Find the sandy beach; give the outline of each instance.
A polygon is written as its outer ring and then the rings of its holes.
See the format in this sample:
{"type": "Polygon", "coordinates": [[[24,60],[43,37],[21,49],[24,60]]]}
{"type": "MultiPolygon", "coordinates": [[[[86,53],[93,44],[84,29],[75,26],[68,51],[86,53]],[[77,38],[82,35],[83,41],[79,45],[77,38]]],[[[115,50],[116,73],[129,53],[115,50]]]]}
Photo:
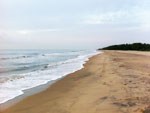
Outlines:
{"type": "Polygon", "coordinates": [[[65,77],[52,85],[46,90],[42,92],[26,98],[1,113],[150,113],[150,52],[138,52],[134,51],[134,52],[129,51],[123,52],[125,51],[103,51],[105,53],[97,55],[93,57],[85,64],[85,68],[82,69],[65,77]]]}

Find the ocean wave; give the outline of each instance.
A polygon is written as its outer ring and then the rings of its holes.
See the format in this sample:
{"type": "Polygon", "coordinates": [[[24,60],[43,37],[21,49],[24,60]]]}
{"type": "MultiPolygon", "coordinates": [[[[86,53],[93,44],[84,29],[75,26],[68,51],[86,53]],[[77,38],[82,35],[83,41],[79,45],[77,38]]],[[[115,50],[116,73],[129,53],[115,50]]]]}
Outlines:
{"type": "Polygon", "coordinates": [[[16,66],[12,68],[8,69],[2,68],[0,71],[1,74],[5,73],[16,72],[28,70],[31,71],[32,70],[36,71],[34,70],[39,70],[40,68],[41,66],[41,68],[46,66],[47,65],[49,64],[41,64],[39,65],[32,65],[22,66],[22,65],[19,67],[20,66],[16,67],[16,66]]]}
{"type": "Polygon", "coordinates": [[[40,85],[45,84],[50,81],[55,80],[64,76],[68,74],[76,71],[82,68],[83,68],[83,64],[92,56],[97,54],[100,53],[95,51],[83,55],[79,55],[75,58],[67,59],[69,60],[62,61],[55,63],[49,63],[42,65],[42,68],[31,72],[20,74],[15,75],[15,74],[8,77],[0,78],[0,103],[4,103],[11,99],[12,99],[18,96],[23,94],[24,93],[23,90],[27,90],[28,89],[33,88],[40,85]]]}
{"type": "Polygon", "coordinates": [[[15,59],[27,58],[34,57],[32,56],[27,56],[23,55],[23,56],[10,57],[4,57],[0,58],[0,60],[4,60],[15,59]]]}
{"type": "Polygon", "coordinates": [[[14,81],[20,79],[25,78],[25,75],[21,75],[23,76],[19,75],[17,76],[16,74],[15,76],[5,77],[0,77],[0,83],[2,86],[2,83],[5,83],[9,81],[14,81]]]}

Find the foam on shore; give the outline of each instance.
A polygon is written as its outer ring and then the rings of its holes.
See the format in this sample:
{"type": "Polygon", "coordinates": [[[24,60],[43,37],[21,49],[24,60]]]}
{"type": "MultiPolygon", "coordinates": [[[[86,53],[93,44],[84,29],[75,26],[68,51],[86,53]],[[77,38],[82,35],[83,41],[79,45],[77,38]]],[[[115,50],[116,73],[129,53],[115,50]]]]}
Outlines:
{"type": "Polygon", "coordinates": [[[83,68],[83,64],[91,57],[97,54],[99,54],[99,52],[95,51],[90,53],[89,54],[77,56],[78,57],[67,60],[59,62],[53,64],[49,64],[43,68],[47,68],[50,66],[53,68],[49,69],[43,69],[31,72],[21,74],[17,75],[13,75],[12,77],[9,77],[9,79],[5,78],[3,82],[2,80],[0,83],[0,104],[4,103],[16,97],[24,94],[23,90],[25,90],[39,86],[47,83],[50,81],[52,81],[60,78],[64,76],[74,72],[83,68]]]}

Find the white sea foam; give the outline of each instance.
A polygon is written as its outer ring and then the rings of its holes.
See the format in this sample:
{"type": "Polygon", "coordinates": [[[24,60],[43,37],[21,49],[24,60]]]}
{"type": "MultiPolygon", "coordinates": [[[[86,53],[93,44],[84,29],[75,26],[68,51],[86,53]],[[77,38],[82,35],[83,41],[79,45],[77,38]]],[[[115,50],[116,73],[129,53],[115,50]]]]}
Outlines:
{"type": "Polygon", "coordinates": [[[70,73],[72,73],[82,68],[83,68],[83,64],[92,56],[97,54],[100,53],[96,51],[85,55],[81,55],[75,58],[59,62],[47,65],[49,66],[47,67],[54,66],[54,67],[49,69],[43,70],[38,70],[31,72],[26,73],[18,75],[13,75],[8,78],[10,79],[5,82],[1,82],[0,85],[0,104],[7,102],[7,101],[16,97],[20,95],[24,94],[23,90],[27,90],[28,89],[33,88],[40,85],[45,84],[50,81],[53,80],[55,80],[64,76],[70,73]],[[15,76],[15,80],[14,78],[15,76]]]}

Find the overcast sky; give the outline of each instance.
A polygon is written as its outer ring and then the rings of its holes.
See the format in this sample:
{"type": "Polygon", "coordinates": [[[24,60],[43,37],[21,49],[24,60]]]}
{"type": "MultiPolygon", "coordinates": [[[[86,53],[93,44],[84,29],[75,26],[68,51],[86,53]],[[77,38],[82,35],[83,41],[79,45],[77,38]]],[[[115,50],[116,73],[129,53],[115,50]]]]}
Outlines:
{"type": "Polygon", "coordinates": [[[150,0],[1,0],[0,7],[0,43],[0,48],[7,49],[87,49],[94,49],[105,46],[111,44],[129,43],[136,42],[141,42],[150,43],[150,0]]]}

